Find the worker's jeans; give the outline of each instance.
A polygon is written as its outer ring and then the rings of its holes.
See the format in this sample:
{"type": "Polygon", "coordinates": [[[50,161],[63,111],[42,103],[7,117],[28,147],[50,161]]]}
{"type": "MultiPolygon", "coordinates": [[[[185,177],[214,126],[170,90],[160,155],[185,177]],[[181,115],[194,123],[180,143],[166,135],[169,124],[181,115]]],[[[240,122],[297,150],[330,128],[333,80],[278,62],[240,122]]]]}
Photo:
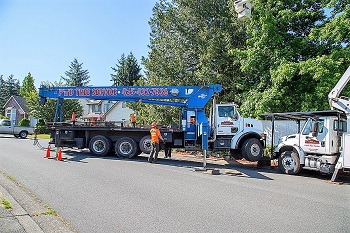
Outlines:
{"type": "Polygon", "coordinates": [[[153,142],[152,144],[152,148],[149,159],[150,162],[155,161],[157,161],[159,150],[159,143],[153,142]],[[153,157],[154,155],[154,159],[153,157]]]}

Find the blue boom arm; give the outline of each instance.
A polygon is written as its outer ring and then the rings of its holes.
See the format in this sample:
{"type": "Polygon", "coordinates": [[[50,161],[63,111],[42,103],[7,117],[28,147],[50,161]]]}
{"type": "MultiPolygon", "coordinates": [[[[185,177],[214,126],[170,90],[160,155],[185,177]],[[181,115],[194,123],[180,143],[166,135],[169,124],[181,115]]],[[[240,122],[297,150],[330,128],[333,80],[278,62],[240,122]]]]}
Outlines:
{"type": "Polygon", "coordinates": [[[40,86],[39,91],[40,103],[43,104],[46,102],[46,98],[54,98],[58,99],[54,121],[56,121],[59,108],[61,109],[61,114],[60,119],[62,119],[62,111],[63,99],[73,99],[84,98],[100,100],[111,100],[133,102],[141,102],[151,104],[171,106],[182,107],[185,119],[191,116],[190,113],[196,118],[196,126],[191,124],[187,126],[184,131],[184,140],[190,142],[196,140],[197,136],[202,136],[202,150],[208,150],[208,141],[210,130],[207,118],[205,114],[204,108],[207,103],[215,93],[221,92],[222,86],[218,84],[211,84],[203,86],[121,86],[99,87],[52,87],[40,86]]]}
{"type": "Polygon", "coordinates": [[[51,87],[41,86],[39,89],[40,104],[45,104],[46,98],[69,99],[86,98],[100,100],[111,100],[133,102],[139,101],[145,103],[161,105],[184,107],[197,109],[199,108],[203,108],[209,100],[216,92],[220,92],[222,90],[222,86],[218,84],[211,84],[204,86],[121,86],[99,87],[51,87]],[[164,101],[164,99],[170,100],[175,99],[185,100],[182,102],[168,101],[164,101]],[[163,98],[163,102],[159,100],[163,98]]]}

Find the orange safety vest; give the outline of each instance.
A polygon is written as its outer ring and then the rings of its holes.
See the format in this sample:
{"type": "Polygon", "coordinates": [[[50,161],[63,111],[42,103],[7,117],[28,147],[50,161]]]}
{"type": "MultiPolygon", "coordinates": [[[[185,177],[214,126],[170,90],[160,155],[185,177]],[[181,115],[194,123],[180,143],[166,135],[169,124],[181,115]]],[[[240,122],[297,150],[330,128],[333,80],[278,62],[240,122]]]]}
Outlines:
{"type": "Polygon", "coordinates": [[[133,112],[131,115],[131,122],[135,122],[135,116],[133,112]]]}
{"type": "Polygon", "coordinates": [[[156,128],[152,128],[150,131],[151,136],[151,140],[152,144],[154,142],[159,143],[160,130],[156,128]]]}

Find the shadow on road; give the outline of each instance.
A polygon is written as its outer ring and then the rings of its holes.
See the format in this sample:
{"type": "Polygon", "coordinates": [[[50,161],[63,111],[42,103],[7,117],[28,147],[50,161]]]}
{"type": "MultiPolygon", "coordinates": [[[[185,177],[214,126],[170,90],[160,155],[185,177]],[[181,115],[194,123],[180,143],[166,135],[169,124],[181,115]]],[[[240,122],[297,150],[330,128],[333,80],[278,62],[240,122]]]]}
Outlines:
{"type": "MultiPolygon", "coordinates": [[[[206,170],[197,168],[203,168],[202,158],[191,157],[181,156],[174,156],[170,159],[162,157],[161,153],[158,159],[157,165],[180,167],[188,168],[192,171],[196,171],[208,173],[214,169],[220,171],[219,175],[224,175],[241,177],[248,178],[267,180],[274,180],[266,175],[261,174],[261,171],[273,173],[277,173],[274,169],[266,168],[261,168],[245,166],[243,164],[238,166],[234,166],[227,163],[223,160],[215,160],[207,159],[206,170]]],[[[125,160],[137,163],[148,163],[148,154],[142,154],[134,158],[130,159],[120,158],[114,154],[102,157],[96,157],[91,155],[88,150],[84,150],[64,149],[63,151],[64,161],[68,162],[72,162],[87,163],[89,159],[95,159],[116,160],[121,161],[125,160]]]]}

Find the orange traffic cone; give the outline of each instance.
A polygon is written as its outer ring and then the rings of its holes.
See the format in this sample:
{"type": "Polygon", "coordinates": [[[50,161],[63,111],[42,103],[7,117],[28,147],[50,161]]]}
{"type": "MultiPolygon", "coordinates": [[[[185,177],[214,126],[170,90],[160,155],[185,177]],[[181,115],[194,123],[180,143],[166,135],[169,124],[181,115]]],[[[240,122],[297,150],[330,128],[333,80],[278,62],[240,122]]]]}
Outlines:
{"type": "Polygon", "coordinates": [[[58,152],[57,160],[60,161],[62,160],[62,152],[60,148],[58,152]]]}
{"type": "Polygon", "coordinates": [[[50,144],[47,148],[46,154],[46,158],[50,158],[51,155],[50,151],[51,153],[50,149],[51,150],[50,144]]]}

